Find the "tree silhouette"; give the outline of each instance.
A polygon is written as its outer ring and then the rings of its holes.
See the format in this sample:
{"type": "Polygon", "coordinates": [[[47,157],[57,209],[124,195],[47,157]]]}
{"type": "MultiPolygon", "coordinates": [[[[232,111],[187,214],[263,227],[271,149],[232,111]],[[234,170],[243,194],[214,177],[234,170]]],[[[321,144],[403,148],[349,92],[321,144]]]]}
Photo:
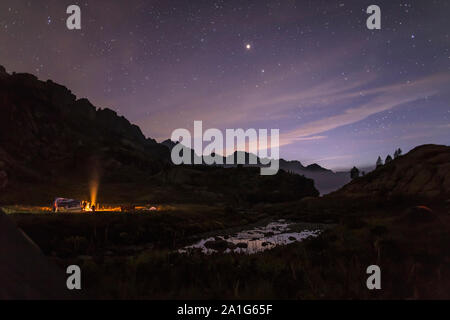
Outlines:
{"type": "Polygon", "coordinates": [[[385,160],[385,164],[386,164],[392,161],[393,160],[391,156],[391,155],[388,154],[385,160]]]}
{"type": "Polygon", "coordinates": [[[355,166],[351,169],[350,174],[352,180],[357,178],[361,175],[360,174],[359,168],[358,170],[355,166]]]}
{"type": "Polygon", "coordinates": [[[398,158],[402,153],[402,150],[399,148],[395,150],[394,155],[394,159],[398,158]]]}
{"type": "Polygon", "coordinates": [[[377,168],[383,165],[383,162],[380,156],[379,156],[376,162],[376,166],[377,168]]]}

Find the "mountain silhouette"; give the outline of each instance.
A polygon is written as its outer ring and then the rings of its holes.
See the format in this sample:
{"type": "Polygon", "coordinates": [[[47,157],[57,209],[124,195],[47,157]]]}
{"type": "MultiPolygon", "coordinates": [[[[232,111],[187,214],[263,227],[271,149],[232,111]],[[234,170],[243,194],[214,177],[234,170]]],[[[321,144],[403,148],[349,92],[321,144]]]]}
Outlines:
{"type": "MultiPolygon", "coordinates": [[[[321,194],[325,194],[334,191],[351,181],[349,172],[335,172],[329,169],[324,168],[315,163],[305,166],[300,161],[296,160],[289,161],[281,158],[279,161],[279,168],[285,171],[301,175],[314,180],[315,186],[321,194]]],[[[239,152],[244,160],[245,158],[244,166],[256,167],[260,167],[264,166],[259,158],[255,154],[256,164],[249,163],[250,155],[248,152],[240,151],[235,151],[234,153],[226,157],[222,157],[222,162],[224,167],[236,167],[236,165],[239,152]],[[228,158],[233,165],[227,164],[227,158],[228,158]]],[[[204,161],[191,149],[184,146],[183,151],[190,153],[191,163],[194,163],[194,158],[199,162],[204,161]]],[[[160,143],[171,150],[178,143],[168,139],[160,143]]]]}
{"type": "MultiPolygon", "coordinates": [[[[107,108],[96,108],[86,99],[78,99],[69,89],[50,80],[41,81],[33,75],[24,73],[8,73],[0,66],[0,187],[2,194],[0,202],[17,201],[32,201],[31,195],[48,203],[59,193],[65,192],[82,196],[86,191],[86,187],[80,187],[94,176],[101,176],[103,195],[107,186],[111,186],[109,199],[134,199],[139,192],[146,193],[146,198],[157,195],[162,199],[195,201],[200,188],[213,199],[227,197],[244,201],[273,201],[290,200],[319,195],[312,180],[282,172],[273,177],[261,177],[258,170],[239,170],[219,168],[193,168],[189,166],[174,166],[171,162],[167,141],[161,144],[144,136],[139,127],[130,123],[126,118],[107,108]],[[119,190],[112,188],[116,184],[123,184],[119,190]],[[25,197],[25,190],[30,190],[30,196],[25,197]]],[[[204,201],[208,201],[208,196],[203,196],[204,201]]]]}
{"type": "Polygon", "coordinates": [[[166,148],[152,139],[147,139],[138,128],[112,110],[96,108],[86,99],[78,99],[65,87],[50,81],[40,81],[34,75],[14,73],[9,75],[2,66],[0,73],[0,163],[0,186],[5,181],[42,182],[57,178],[63,173],[80,175],[93,158],[99,158],[107,172],[127,172],[134,175],[156,173],[167,163],[169,155],[166,148]]]}

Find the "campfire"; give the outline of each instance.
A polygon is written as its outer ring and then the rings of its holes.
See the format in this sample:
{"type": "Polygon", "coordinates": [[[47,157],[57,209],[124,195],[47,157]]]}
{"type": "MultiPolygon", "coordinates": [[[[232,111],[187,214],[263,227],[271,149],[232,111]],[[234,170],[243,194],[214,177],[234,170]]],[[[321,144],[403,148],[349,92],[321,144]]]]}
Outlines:
{"type": "Polygon", "coordinates": [[[98,211],[105,212],[119,212],[123,211],[122,208],[123,207],[115,206],[111,206],[101,205],[97,203],[87,201],[83,201],[82,204],[83,212],[94,212],[98,211]]]}
{"type": "Polygon", "coordinates": [[[51,211],[56,212],[83,212],[87,213],[104,212],[127,212],[158,211],[158,207],[151,205],[147,204],[143,205],[125,204],[117,205],[100,205],[98,202],[98,194],[99,182],[98,175],[94,174],[92,179],[90,180],[89,185],[90,200],[80,200],[64,198],[56,198],[53,203],[51,211]]]}
{"type": "Polygon", "coordinates": [[[82,204],[83,211],[88,212],[92,212],[96,210],[97,206],[93,202],[91,205],[91,202],[85,201],[83,201],[82,204]]]}

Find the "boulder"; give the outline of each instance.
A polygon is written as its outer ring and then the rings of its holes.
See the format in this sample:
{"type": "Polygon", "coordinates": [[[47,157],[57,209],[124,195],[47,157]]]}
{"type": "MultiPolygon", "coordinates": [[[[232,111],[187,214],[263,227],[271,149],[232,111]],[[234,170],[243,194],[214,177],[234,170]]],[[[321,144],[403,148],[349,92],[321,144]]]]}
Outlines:
{"type": "Polygon", "coordinates": [[[236,246],[232,243],[225,240],[220,239],[218,240],[214,240],[208,241],[205,243],[205,247],[209,249],[211,249],[219,251],[224,251],[227,249],[234,249],[236,246]]]}

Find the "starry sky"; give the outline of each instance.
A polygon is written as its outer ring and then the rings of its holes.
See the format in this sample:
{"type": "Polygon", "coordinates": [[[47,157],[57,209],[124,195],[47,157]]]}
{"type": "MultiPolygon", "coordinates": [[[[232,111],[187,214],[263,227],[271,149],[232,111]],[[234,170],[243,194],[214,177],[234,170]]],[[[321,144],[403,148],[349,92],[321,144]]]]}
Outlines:
{"type": "Polygon", "coordinates": [[[427,143],[450,144],[450,1],[396,1],[244,0],[147,0],[93,0],[77,1],[45,0],[40,1],[0,0],[0,63],[9,71],[34,73],[42,80],[51,79],[66,86],[80,98],[87,97],[95,106],[111,108],[140,126],[145,135],[161,141],[169,138],[173,130],[179,128],[192,129],[194,120],[203,120],[203,128],[280,128],[280,156],[286,159],[297,159],[306,164],[314,162],[336,170],[357,166],[372,166],[380,154],[383,158],[400,146],[404,152],[418,145],[427,143]],[[81,7],[82,30],[66,29],[66,7],[74,3],[81,7]],[[381,9],[381,30],[367,30],[367,6],[377,4],[381,9]]]}

